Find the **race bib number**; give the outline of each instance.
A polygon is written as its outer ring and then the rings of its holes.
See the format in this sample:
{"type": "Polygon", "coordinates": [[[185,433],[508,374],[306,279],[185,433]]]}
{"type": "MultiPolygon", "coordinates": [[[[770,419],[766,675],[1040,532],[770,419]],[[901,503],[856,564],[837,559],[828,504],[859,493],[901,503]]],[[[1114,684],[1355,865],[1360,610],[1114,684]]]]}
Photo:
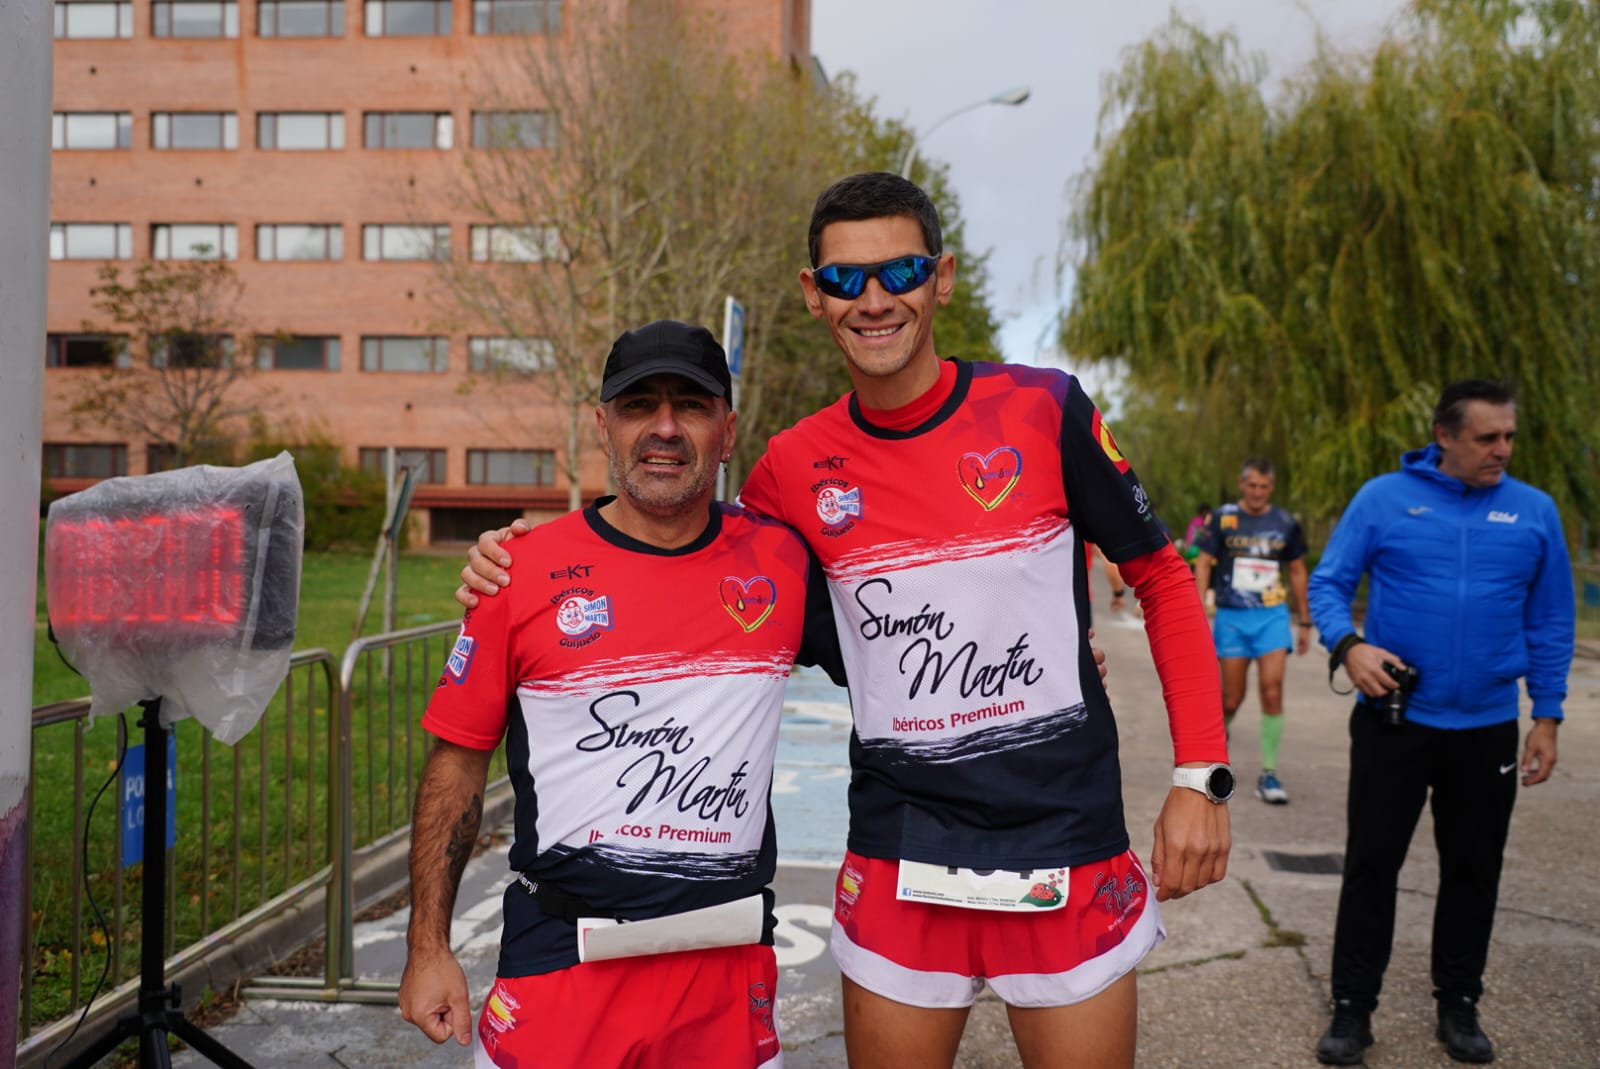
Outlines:
{"type": "Polygon", "coordinates": [[[1245,593],[1264,594],[1278,590],[1279,582],[1279,565],[1277,561],[1246,557],[1240,557],[1233,560],[1232,586],[1235,591],[1245,593]]]}
{"type": "Polygon", "coordinates": [[[1027,872],[963,868],[900,860],[897,900],[932,903],[963,908],[1007,912],[1030,912],[1059,909],[1066,904],[1068,888],[1068,867],[1027,872]]]}

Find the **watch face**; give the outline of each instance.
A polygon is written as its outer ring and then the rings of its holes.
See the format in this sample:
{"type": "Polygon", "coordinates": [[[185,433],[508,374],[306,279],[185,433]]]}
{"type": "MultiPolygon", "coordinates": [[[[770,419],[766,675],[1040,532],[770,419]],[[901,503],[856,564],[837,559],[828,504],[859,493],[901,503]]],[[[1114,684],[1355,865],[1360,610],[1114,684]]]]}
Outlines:
{"type": "Polygon", "coordinates": [[[1208,778],[1208,790],[1213,797],[1224,800],[1228,799],[1232,794],[1235,788],[1235,778],[1231,770],[1225,766],[1218,765],[1212,769],[1208,778]]]}

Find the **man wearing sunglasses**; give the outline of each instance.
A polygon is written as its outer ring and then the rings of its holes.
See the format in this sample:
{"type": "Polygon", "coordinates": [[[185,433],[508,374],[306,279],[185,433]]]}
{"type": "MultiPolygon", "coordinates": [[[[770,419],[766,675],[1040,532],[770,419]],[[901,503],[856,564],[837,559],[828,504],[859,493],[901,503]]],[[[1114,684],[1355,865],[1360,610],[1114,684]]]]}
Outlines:
{"type": "MultiPolygon", "coordinates": [[[[807,306],[828,328],[849,366],[854,392],[774,438],[740,494],[743,505],[791,525],[824,562],[855,716],[848,848],[837,882],[831,947],[841,970],[847,1053],[852,1067],[952,1066],[971,1005],[986,983],[1006,1002],[1016,1044],[1028,1069],[1133,1066],[1136,1025],[1135,965],[1164,936],[1155,900],[1179,897],[1224,877],[1230,840],[1225,800],[1231,793],[1214,650],[1192,579],[1103,421],[1074,378],[1059,371],[939,359],[932,344],[935,312],[953,293],[955,258],[944,252],[937,212],[921,189],[897,176],[878,173],[845,178],[818,197],[808,234],[811,263],[799,276],[807,306]],[[1174,786],[1155,825],[1150,877],[1131,852],[1123,817],[1115,726],[1088,640],[1088,580],[1082,542],[1097,542],[1139,594],[1163,686],[1175,748],[1174,786]],[[844,458],[821,475],[815,461],[844,458]]],[[[463,579],[486,593],[508,581],[493,534],[481,539],[463,579]]]]}

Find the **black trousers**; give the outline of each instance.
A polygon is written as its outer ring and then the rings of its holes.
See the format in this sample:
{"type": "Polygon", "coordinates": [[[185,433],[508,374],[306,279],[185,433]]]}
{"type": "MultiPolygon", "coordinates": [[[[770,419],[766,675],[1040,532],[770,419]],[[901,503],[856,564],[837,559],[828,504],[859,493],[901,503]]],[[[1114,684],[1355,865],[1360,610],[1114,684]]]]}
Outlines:
{"type": "Polygon", "coordinates": [[[1332,960],[1332,996],[1367,1009],[1375,1008],[1392,947],[1398,879],[1424,800],[1430,800],[1440,867],[1432,936],[1431,968],[1436,994],[1479,998],[1492,929],[1505,844],[1518,784],[1518,722],[1514,720],[1482,728],[1459,730],[1434,729],[1407,722],[1396,728],[1384,727],[1376,710],[1358,701],[1350,719],[1351,761],[1347,807],[1347,841],[1332,960]]]}

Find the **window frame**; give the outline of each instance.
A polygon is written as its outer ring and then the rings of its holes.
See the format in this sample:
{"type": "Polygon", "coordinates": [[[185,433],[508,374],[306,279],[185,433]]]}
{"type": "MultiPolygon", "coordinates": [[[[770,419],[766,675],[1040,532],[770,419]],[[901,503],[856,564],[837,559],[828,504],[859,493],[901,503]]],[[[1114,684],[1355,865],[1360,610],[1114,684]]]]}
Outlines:
{"type": "MultiPolygon", "coordinates": [[[[480,486],[554,487],[557,479],[556,452],[552,449],[467,449],[467,486],[480,486]],[[523,458],[532,458],[540,468],[535,481],[524,481],[513,478],[494,479],[489,466],[497,460],[513,465],[523,458]]],[[[507,475],[516,475],[514,470],[507,475]]]]}
{"type": "Polygon", "coordinates": [[[377,223],[362,225],[362,244],[361,257],[364,262],[445,262],[451,257],[451,229],[449,224],[425,224],[377,223]],[[406,255],[398,251],[391,254],[386,248],[388,240],[401,241],[409,237],[416,239],[421,255],[406,255]],[[422,231],[432,229],[431,240],[424,241],[422,231]]]}
{"type": "Polygon", "coordinates": [[[552,224],[472,224],[469,228],[469,256],[473,263],[541,263],[561,260],[564,254],[558,227],[552,224]]]}
{"type": "Polygon", "coordinates": [[[133,35],[133,6],[131,0],[56,0],[53,4],[53,40],[108,40],[131,39],[133,35]],[[107,34],[70,33],[70,11],[75,8],[106,8],[113,9],[110,13],[115,24],[115,32],[107,34]]]}
{"type": "Polygon", "coordinates": [[[476,110],[471,113],[471,148],[478,149],[523,150],[552,150],[556,148],[557,130],[554,112],[548,109],[494,109],[476,110]],[[531,140],[496,137],[497,128],[516,121],[519,128],[536,130],[536,136],[531,140]]]}
{"type": "Polygon", "coordinates": [[[237,0],[152,0],[151,11],[150,36],[154,38],[182,40],[236,39],[239,35],[239,5],[237,0]],[[176,10],[201,7],[217,8],[218,24],[216,33],[174,33],[174,15],[176,10]]]}
{"type": "Polygon", "coordinates": [[[203,260],[218,259],[232,262],[238,259],[237,236],[237,223],[151,223],[150,259],[155,260],[203,260]],[[214,255],[173,255],[172,250],[174,242],[172,231],[178,229],[216,228],[215,242],[188,242],[191,250],[203,244],[211,248],[214,255]]]}
{"type": "Polygon", "coordinates": [[[363,36],[374,38],[451,36],[453,24],[453,0],[363,0],[363,36]],[[420,8],[425,6],[432,8],[432,29],[427,31],[396,31],[389,28],[391,7],[420,8]]]}
{"type": "MultiPolygon", "coordinates": [[[[442,485],[448,483],[448,449],[419,446],[395,446],[397,467],[405,467],[408,455],[426,454],[417,479],[418,485],[442,485]]],[[[358,451],[358,467],[381,478],[384,474],[384,457],[388,446],[359,446],[358,451]]]]}
{"type": "Polygon", "coordinates": [[[256,348],[256,368],[261,371],[280,372],[337,372],[341,370],[341,338],[337,335],[309,335],[294,334],[282,336],[270,335],[258,336],[256,348]],[[277,361],[280,346],[301,345],[308,342],[317,343],[321,350],[321,363],[320,367],[304,366],[279,367],[277,361]]]}
{"type": "Polygon", "coordinates": [[[330,262],[341,262],[344,256],[342,224],[336,223],[258,223],[255,228],[255,257],[257,261],[280,263],[330,262]],[[314,233],[307,233],[304,237],[311,238],[321,237],[322,256],[279,255],[281,230],[296,229],[314,233]]]}
{"type": "Polygon", "coordinates": [[[128,447],[126,443],[82,442],[42,442],[41,458],[44,477],[50,479],[100,479],[128,475],[128,447]],[[94,454],[103,454],[110,462],[108,466],[110,470],[104,473],[67,470],[67,462],[74,451],[83,451],[94,454]]]}
{"type": "Polygon", "coordinates": [[[562,31],[563,7],[561,0],[472,0],[472,34],[482,36],[497,36],[543,34],[558,34],[562,31]],[[513,26],[514,19],[507,18],[505,28],[496,28],[496,13],[503,13],[508,16],[518,7],[526,7],[537,13],[528,26],[513,26]]]}
{"type": "Polygon", "coordinates": [[[227,111],[209,112],[151,112],[150,128],[152,149],[163,151],[232,151],[238,149],[238,112],[227,111]],[[192,125],[197,121],[215,122],[217,143],[174,145],[175,127],[192,125]]]}
{"type": "Polygon", "coordinates": [[[363,113],[363,147],[382,151],[448,151],[454,147],[453,116],[450,111],[369,111],[363,113]],[[388,124],[392,121],[426,116],[432,120],[433,128],[430,144],[388,144],[391,139],[388,124]]]}
{"type": "Polygon", "coordinates": [[[52,115],[52,151],[115,151],[132,150],[132,113],[117,111],[54,111],[52,115]],[[79,120],[79,125],[91,118],[109,118],[114,126],[111,140],[114,144],[73,145],[71,136],[74,120],[79,120]]]}
{"type": "Polygon", "coordinates": [[[518,338],[507,335],[477,335],[468,337],[468,370],[477,374],[517,374],[532,375],[552,371],[555,366],[555,345],[553,339],[541,337],[531,338],[518,338]],[[505,351],[519,349],[529,356],[526,360],[518,353],[505,351]]]}
{"type": "Polygon", "coordinates": [[[345,147],[345,117],[342,111],[324,112],[273,111],[256,113],[256,148],[263,151],[342,151],[345,147]],[[282,134],[285,118],[292,120],[321,119],[324,133],[323,144],[314,146],[301,144],[284,145],[282,134]]]}
{"type": "Polygon", "coordinates": [[[46,356],[45,365],[47,369],[101,368],[125,368],[131,366],[128,350],[128,336],[123,334],[80,332],[48,332],[46,339],[46,356]],[[106,354],[106,359],[87,362],[71,362],[68,358],[68,349],[96,344],[106,354]]]}
{"type": "Polygon", "coordinates": [[[449,368],[449,338],[441,335],[363,335],[361,339],[360,369],[363,373],[382,374],[445,374],[449,368]],[[417,343],[430,349],[428,357],[431,367],[384,367],[384,345],[393,343],[417,343]]]}
{"type": "Polygon", "coordinates": [[[256,36],[263,39],[307,39],[345,37],[346,23],[345,0],[257,0],[256,36]],[[325,32],[318,33],[282,32],[282,11],[284,7],[313,9],[319,7],[323,9],[325,32]],[[272,24],[271,30],[266,29],[270,20],[272,24]]]}
{"type": "MultiPolygon", "coordinates": [[[[132,260],[132,224],[83,221],[63,221],[50,223],[49,242],[49,260],[56,261],[88,260],[99,261],[132,260]],[[73,231],[85,232],[91,229],[112,229],[111,242],[114,251],[111,256],[93,255],[73,255],[71,248],[73,231]]],[[[80,242],[87,239],[85,234],[79,237],[80,242]]]]}

